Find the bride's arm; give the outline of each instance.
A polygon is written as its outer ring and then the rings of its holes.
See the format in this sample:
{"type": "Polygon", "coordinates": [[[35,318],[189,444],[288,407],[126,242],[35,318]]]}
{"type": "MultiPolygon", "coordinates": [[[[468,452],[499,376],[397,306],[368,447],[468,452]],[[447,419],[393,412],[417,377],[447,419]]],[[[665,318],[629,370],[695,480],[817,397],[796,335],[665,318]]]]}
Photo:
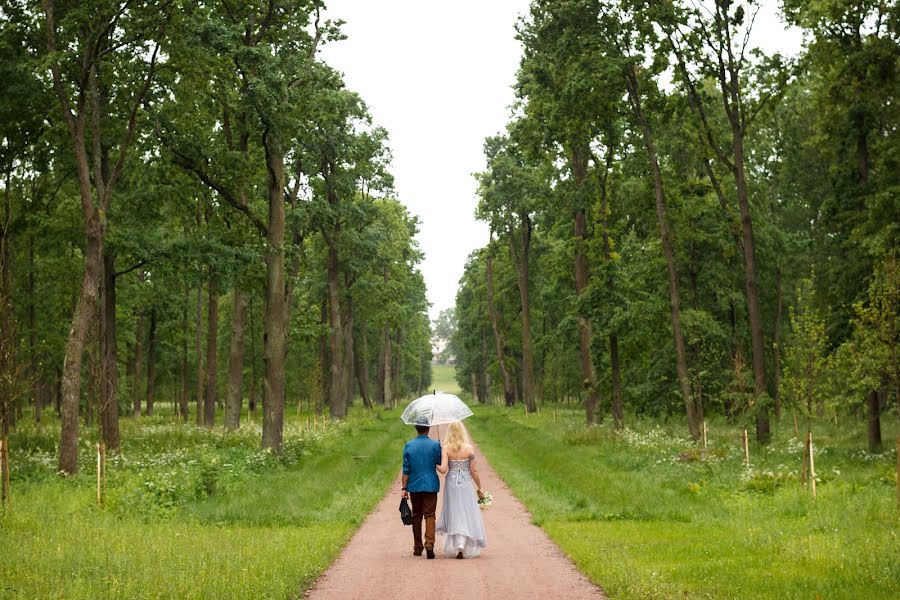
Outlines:
{"type": "Polygon", "coordinates": [[[474,451],[470,457],[469,463],[469,467],[472,477],[473,481],[475,482],[477,491],[479,496],[481,495],[481,486],[480,477],[476,465],[475,460],[475,456],[474,451]]]}
{"type": "Polygon", "coordinates": [[[446,448],[442,448],[442,453],[441,462],[436,468],[439,474],[446,474],[448,470],[448,457],[446,448]]]}

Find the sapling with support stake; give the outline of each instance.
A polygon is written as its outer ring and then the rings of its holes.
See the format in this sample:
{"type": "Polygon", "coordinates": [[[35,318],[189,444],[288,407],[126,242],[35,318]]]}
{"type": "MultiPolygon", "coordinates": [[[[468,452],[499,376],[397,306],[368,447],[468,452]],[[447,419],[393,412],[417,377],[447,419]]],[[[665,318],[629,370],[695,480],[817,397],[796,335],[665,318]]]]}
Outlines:
{"type": "Polygon", "coordinates": [[[805,437],[804,444],[804,449],[803,462],[801,472],[801,484],[805,486],[808,473],[810,483],[810,488],[814,499],[816,496],[816,488],[814,464],[813,448],[811,431],[808,431],[805,437]]]}

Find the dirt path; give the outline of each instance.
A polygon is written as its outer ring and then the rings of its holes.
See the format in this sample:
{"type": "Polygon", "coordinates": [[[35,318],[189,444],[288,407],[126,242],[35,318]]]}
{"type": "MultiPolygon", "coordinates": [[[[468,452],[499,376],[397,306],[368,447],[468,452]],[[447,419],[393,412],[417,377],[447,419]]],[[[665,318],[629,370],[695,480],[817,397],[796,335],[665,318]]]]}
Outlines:
{"type": "MultiPolygon", "coordinates": [[[[387,495],[367,518],[337,560],[317,582],[306,597],[313,600],[412,599],[425,598],[429,600],[490,599],[511,600],[524,598],[585,600],[606,598],[602,592],[577,571],[567,558],[542,530],[531,523],[529,514],[498,477],[482,454],[478,453],[482,487],[493,494],[493,506],[483,514],[489,546],[477,558],[460,560],[443,556],[443,537],[438,535],[435,547],[438,557],[433,560],[412,556],[412,529],[401,524],[398,511],[400,483],[399,475],[387,495]]],[[[438,516],[441,508],[439,493],[438,516]]]]}

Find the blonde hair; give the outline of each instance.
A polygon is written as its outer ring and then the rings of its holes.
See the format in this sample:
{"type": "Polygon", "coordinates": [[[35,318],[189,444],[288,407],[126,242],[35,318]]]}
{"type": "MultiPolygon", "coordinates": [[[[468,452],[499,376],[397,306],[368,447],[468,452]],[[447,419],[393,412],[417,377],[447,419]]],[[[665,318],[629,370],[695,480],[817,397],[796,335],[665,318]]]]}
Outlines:
{"type": "Polygon", "coordinates": [[[459,452],[461,448],[465,445],[471,444],[471,439],[465,427],[460,420],[449,424],[447,433],[446,442],[447,447],[451,449],[455,452],[459,452]]]}

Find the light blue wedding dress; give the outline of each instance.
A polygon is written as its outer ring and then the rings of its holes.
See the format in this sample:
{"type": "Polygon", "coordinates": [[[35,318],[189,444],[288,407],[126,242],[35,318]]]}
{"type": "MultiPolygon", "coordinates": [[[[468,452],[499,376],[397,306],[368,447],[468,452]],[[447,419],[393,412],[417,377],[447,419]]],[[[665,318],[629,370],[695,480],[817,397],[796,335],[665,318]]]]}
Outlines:
{"type": "Polygon", "coordinates": [[[487,546],[487,541],[480,509],[477,503],[477,496],[469,465],[471,458],[462,460],[449,460],[449,469],[445,479],[442,511],[436,525],[436,532],[444,535],[444,552],[449,556],[456,556],[461,550],[466,558],[478,556],[481,549],[487,546]]]}

